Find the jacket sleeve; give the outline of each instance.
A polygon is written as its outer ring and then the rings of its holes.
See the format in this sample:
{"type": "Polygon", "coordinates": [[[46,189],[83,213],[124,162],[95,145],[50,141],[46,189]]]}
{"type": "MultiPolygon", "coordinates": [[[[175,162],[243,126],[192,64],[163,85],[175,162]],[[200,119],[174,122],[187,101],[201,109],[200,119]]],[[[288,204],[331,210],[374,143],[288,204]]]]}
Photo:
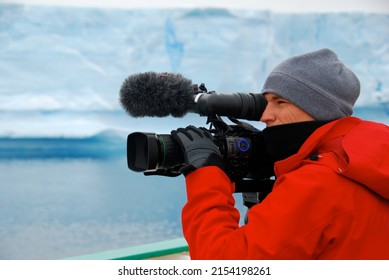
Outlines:
{"type": "MultiPolygon", "coordinates": [[[[182,213],[182,220],[184,235],[188,243],[191,257],[193,259],[226,259],[229,249],[225,246],[229,246],[227,240],[238,228],[240,215],[237,209],[234,207],[235,201],[232,195],[234,191],[234,186],[226,174],[220,169],[213,166],[198,169],[191,173],[186,177],[186,181],[188,201],[184,207],[182,213]]],[[[235,258],[235,254],[230,257],[235,258]]]]}
{"type": "Polygon", "coordinates": [[[182,221],[184,235],[188,243],[191,259],[308,259],[313,258],[335,237],[322,233],[331,221],[332,203],[337,203],[332,193],[326,190],[322,183],[312,184],[312,182],[323,182],[320,172],[308,184],[305,177],[313,173],[309,172],[279,179],[279,183],[263,202],[251,208],[248,215],[248,224],[239,227],[239,212],[234,206],[235,201],[232,195],[234,191],[234,185],[223,171],[216,167],[204,167],[193,172],[186,177],[187,192],[188,200],[182,211],[182,221]]]}

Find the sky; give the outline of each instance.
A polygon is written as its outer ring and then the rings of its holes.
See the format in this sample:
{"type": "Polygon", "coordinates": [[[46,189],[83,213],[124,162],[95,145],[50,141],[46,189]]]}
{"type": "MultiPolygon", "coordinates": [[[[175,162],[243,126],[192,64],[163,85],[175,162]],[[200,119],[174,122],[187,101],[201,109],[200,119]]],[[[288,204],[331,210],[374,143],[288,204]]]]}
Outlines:
{"type": "Polygon", "coordinates": [[[323,1],[301,0],[269,0],[265,1],[261,0],[183,0],[150,0],[146,1],[132,0],[78,0],[0,0],[0,3],[17,3],[28,4],[51,5],[79,6],[94,7],[114,7],[147,8],[188,8],[203,7],[236,8],[270,10],[274,12],[361,12],[384,13],[389,13],[389,0],[329,0],[323,1]]]}

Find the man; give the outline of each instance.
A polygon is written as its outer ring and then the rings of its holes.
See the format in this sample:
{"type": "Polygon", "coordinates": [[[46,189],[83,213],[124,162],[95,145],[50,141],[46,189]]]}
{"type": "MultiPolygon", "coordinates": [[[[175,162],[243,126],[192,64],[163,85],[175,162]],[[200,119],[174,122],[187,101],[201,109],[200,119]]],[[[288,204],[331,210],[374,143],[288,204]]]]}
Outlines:
{"type": "Polygon", "coordinates": [[[266,126],[263,132],[267,151],[274,164],[276,179],[272,192],[260,203],[252,207],[248,213],[248,223],[239,227],[239,212],[234,206],[234,185],[224,172],[220,152],[206,131],[192,127],[173,131],[172,136],[180,143],[185,155],[186,165],[183,171],[186,177],[188,201],[182,212],[183,230],[192,259],[389,259],[389,129],[386,125],[351,117],[354,104],[359,95],[360,87],[358,77],[340,61],[335,53],[328,49],[321,50],[293,57],[278,65],[269,75],[262,91],[267,101],[267,106],[260,119],[266,126]]]}

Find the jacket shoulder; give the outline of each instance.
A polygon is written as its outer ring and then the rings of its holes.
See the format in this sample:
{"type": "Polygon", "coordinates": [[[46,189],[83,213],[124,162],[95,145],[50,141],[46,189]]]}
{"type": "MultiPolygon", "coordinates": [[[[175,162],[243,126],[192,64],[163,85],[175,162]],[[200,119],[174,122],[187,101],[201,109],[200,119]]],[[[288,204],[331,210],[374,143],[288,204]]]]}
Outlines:
{"type": "Polygon", "coordinates": [[[389,199],[389,127],[385,124],[368,121],[362,121],[348,132],[344,137],[342,141],[342,147],[346,153],[348,162],[347,167],[344,171],[343,175],[360,183],[368,187],[385,198],[389,199]]]}

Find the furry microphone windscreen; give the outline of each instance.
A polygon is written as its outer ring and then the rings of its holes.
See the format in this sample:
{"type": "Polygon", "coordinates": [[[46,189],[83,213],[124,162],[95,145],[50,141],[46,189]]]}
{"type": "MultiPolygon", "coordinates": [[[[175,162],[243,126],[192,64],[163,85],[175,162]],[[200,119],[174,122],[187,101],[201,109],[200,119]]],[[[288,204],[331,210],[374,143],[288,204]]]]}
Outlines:
{"type": "Polygon", "coordinates": [[[147,116],[156,117],[164,117],[170,115],[174,117],[183,117],[189,110],[194,98],[194,87],[191,81],[185,78],[180,74],[166,73],[144,72],[146,73],[135,74],[128,77],[123,83],[120,92],[120,103],[124,110],[132,117],[143,117],[147,116]]]}

